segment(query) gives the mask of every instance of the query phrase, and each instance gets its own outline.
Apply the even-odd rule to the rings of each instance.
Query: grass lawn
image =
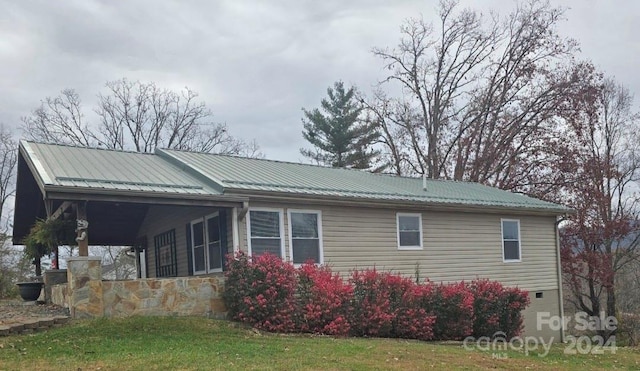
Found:
[[[564,355],[562,344],[554,346],[547,357],[538,357],[535,352],[527,355],[520,351],[506,351],[499,360],[489,352],[463,349],[461,342],[444,344],[403,340],[339,338],[305,335],[285,335],[261,333],[230,322],[200,318],[135,317],[126,319],[103,319],[76,322],[71,325],[35,334],[0,338],[0,369],[59,370],[134,370],[172,369],[189,370],[228,369],[352,369],[356,370],[379,369],[512,369],[549,370],[564,369],[587,370],[618,369],[640,369],[640,349],[618,348],[616,354],[592,355]]]

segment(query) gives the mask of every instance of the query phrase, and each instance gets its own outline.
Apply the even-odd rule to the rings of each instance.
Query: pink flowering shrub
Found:
[[[295,269],[291,264],[284,262],[277,256],[270,254],[264,254],[251,260],[242,252],[233,257],[227,258],[226,285],[223,297],[227,306],[229,316],[235,320],[250,324],[256,328],[274,332],[293,332],[297,330],[296,316],[298,312],[296,305],[295,295],[297,282]]]
[[[328,267],[319,267],[309,262],[304,264],[297,270],[298,280],[298,300],[300,311],[300,331],[323,334],[345,336],[350,333],[351,327],[347,319],[349,304],[352,298],[353,292],[352,286],[344,282],[340,276],[331,272]]]
[[[349,321],[351,325],[351,333],[355,336],[367,336],[386,337],[390,336],[392,329],[393,312],[391,306],[391,293],[385,279],[387,274],[382,274],[374,270],[353,271],[352,275],[349,282],[353,287],[353,295],[350,307],[349,316]]]
[[[343,336],[347,335],[407,338],[425,340],[459,340],[472,334],[476,336],[491,336],[501,330],[508,339],[517,335],[522,331],[522,311],[529,302],[527,293],[515,288],[506,288],[496,281],[476,280],[470,283],[436,284],[429,282],[418,284],[407,278],[386,272],[382,273],[372,269],[352,272],[351,277],[346,281],[326,267],[319,267],[311,263],[307,263],[296,269],[292,264],[272,255],[267,254],[251,259],[242,253],[228,257],[225,274],[226,282],[223,297],[231,319],[249,324],[256,328],[274,332],[305,332]]]
[[[430,295],[433,287],[425,285],[418,285],[409,280],[406,283],[408,287],[404,293],[400,304],[395,311],[394,326],[394,337],[424,340],[430,340],[434,338],[433,327],[437,318],[432,313],[428,313],[420,304],[422,300]]]
[[[483,279],[479,279],[471,282],[468,286],[472,293],[474,298],[474,314],[473,333],[475,337],[486,336],[493,337],[496,333],[501,332],[505,334],[506,338],[511,338],[520,335],[523,328],[523,323],[522,310],[526,308],[530,301],[527,292],[516,288],[504,287],[500,282]]]
[[[425,312],[435,317],[435,322],[433,325],[433,334],[435,339],[442,340],[460,340],[472,334],[473,330],[473,326],[474,310],[473,306],[474,300],[472,293],[464,282],[445,284],[437,284],[427,281],[422,286],[422,290],[416,300],[417,306],[425,310]]]

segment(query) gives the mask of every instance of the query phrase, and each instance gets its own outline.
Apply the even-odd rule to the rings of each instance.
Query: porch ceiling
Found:
[[[149,205],[138,203],[120,203],[100,201],[89,201],[86,206],[87,216],[89,223],[89,245],[121,245],[125,246],[134,245],[137,232],[147,212]],[[19,245],[37,218],[45,219],[46,215],[44,201],[33,198],[28,203],[36,207],[29,207],[36,213],[16,212],[16,219],[14,226],[13,243]],[[53,210],[61,205],[63,201],[53,201]],[[67,218],[75,220],[75,214],[71,213]],[[26,209],[24,203],[21,209]]]

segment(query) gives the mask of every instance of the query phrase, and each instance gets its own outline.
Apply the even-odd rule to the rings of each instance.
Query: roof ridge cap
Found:
[[[61,147],[74,148],[81,149],[96,150],[112,152],[123,153],[128,153],[144,155],[155,155],[155,152],[143,152],[132,150],[101,147],[91,146],[84,146],[76,144],[50,142],[29,140],[27,139],[22,139],[19,141],[25,142],[29,144],[41,145]]]

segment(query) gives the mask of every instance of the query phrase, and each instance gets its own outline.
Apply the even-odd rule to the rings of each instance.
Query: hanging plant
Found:
[[[24,252],[27,257],[32,260],[36,267],[36,276],[41,276],[41,271],[40,260],[46,255],[50,255],[58,245],[71,245],[75,244],[75,236],[74,231],[75,223],[71,220],[48,220],[38,219],[30,230],[29,234],[25,236],[22,242],[25,245]]]

